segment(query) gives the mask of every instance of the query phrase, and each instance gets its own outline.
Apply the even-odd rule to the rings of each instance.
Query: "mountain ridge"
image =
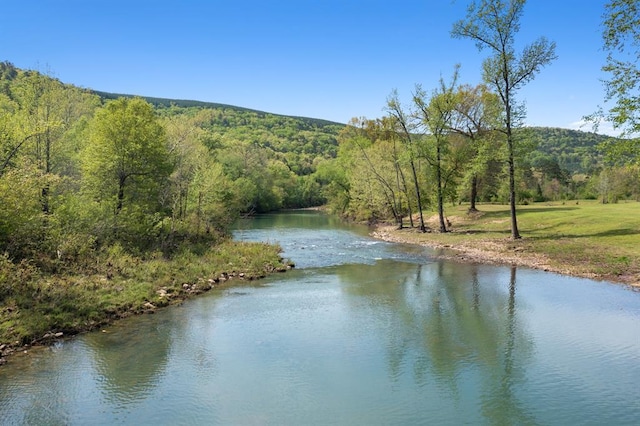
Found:
[[[116,99],[120,97],[131,98],[138,97],[143,99],[157,107],[163,107],[167,108],[173,106],[184,108],[194,107],[209,108],[215,108],[230,109],[242,112],[248,112],[255,113],[261,116],[268,115],[296,119],[324,126],[327,125],[333,125],[346,126],[346,124],[320,118],[309,117],[281,114],[228,104],[196,100],[184,99],[177,99],[138,95],[132,94],[125,94],[88,89],[92,93],[97,95],[103,99]]]

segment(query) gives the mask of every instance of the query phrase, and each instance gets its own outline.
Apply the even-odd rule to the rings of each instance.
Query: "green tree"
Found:
[[[344,165],[349,162],[346,153],[342,149],[337,158],[327,159],[320,161],[317,166],[316,171],[313,175],[315,181],[319,184],[322,195],[327,201],[329,209],[335,214],[345,215],[349,204],[350,192],[350,185],[348,175],[348,168]]]
[[[497,95],[489,90],[486,85],[482,84],[474,87],[466,85],[461,86],[455,91],[456,99],[454,107],[454,114],[451,124],[451,131],[460,135],[465,139],[469,156],[466,161],[467,165],[465,169],[464,180],[468,183],[470,207],[469,212],[477,212],[476,203],[479,196],[479,189],[482,179],[490,169],[491,160],[495,161],[497,149],[495,145],[496,132],[492,130],[498,127],[501,117],[500,101]]]
[[[173,163],[173,169],[170,179],[170,184],[167,188],[168,192],[164,195],[165,203],[170,205],[171,209],[173,222],[184,220],[187,215],[189,197],[196,171],[210,156],[209,151],[202,142],[204,131],[197,125],[198,117],[193,117],[188,114],[176,114],[162,118],[162,124],[166,132],[168,147]]]
[[[159,195],[171,172],[171,164],[169,160],[165,130],[160,124],[151,105],[140,98],[129,99],[121,98],[109,102],[97,112],[91,126],[90,138],[83,152],[82,161],[83,176],[86,188],[98,201],[111,205],[116,216],[128,205],[140,207],[147,213],[155,213],[159,207]]]
[[[425,224],[423,215],[422,196],[420,189],[416,164],[416,160],[418,147],[418,142],[416,139],[416,123],[411,114],[406,112],[403,108],[398,98],[398,93],[394,90],[387,100],[387,111],[395,127],[395,133],[402,143],[404,147],[408,159],[416,197],[417,207],[419,218],[419,228],[421,232],[426,232],[427,229]],[[412,222],[410,203],[409,204],[409,213]],[[402,178],[404,182],[404,174]]]
[[[418,110],[422,124],[429,135],[433,138],[435,151],[434,156],[425,151],[427,161],[435,168],[436,180],[436,193],[440,232],[447,232],[444,214],[444,194],[445,178],[444,161],[449,152],[449,138],[451,131],[456,102],[454,91],[456,86],[459,67],[456,67],[453,77],[448,86],[441,77],[439,86],[429,98],[421,87],[417,86],[413,96],[413,100]]]
[[[77,221],[66,220],[71,199],[77,194],[76,152],[80,123],[85,121],[95,108],[97,96],[70,86],[39,72],[5,68],[0,74],[2,89],[0,96],[0,192],[0,199],[6,202],[0,213],[0,222],[4,222],[0,245],[14,258],[34,257],[43,262],[48,258],[61,258],[61,246],[66,245],[70,232],[68,225],[76,226]],[[34,205],[39,205],[40,212],[33,211]],[[20,201],[19,205],[9,200],[16,198]]]
[[[610,111],[608,118],[612,120],[615,126],[624,129],[628,133],[635,133],[640,132],[640,84],[640,70],[637,63],[640,58],[640,6],[636,0],[612,0],[605,5],[603,38],[604,42],[604,48],[608,53],[606,63],[602,70],[610,74],[610,78],[606,81],[606,91],[607,100],[614,100],[616,104]]]
[[[606,93],[604,101],[613,101],[615,105],[606,112],[601,111],[589,117],[597,122],[602,119],[612,122],[615,128],[623,131],[624,139],[609,140],[602,145],[611,163],[628,164],[640,164],[640,140],[637,136],[640,131],[640,50],[640,6],[636,0],[611,0],[605,6],[603,26],[604,50],[608,53],[606,63],[602,69],[610,76],[605,82]]]
[[[195,233],[199,235],[202,230],[208,235],[214,230],[220,233],[226,232],[231,224],[237,219],[239,211],[238,195],[228,177],[224,174],[222,165],[209,158],[205,161],[201,162],[195,173],[192,185],[193,189],[189,193],[190,202],[189,217],[192,223],[195,222]]]
[[[488,49],[491,55],[483,61],[483,78],[487,84],[493,87],[500,98],[504,108],[504,124],[501,129],[506,136],[508,155],[509,190],[511,221],[511,238],[516,239],[521,237],[518,229],[516,213],[515,153],[516,138],[514,136],[514,129],[522,125],[524,114],[523,105],[516,102],[515,95],[519,89],[532,80],[538,72],[556,58],[555,43],[541,37],[528,45],[518,54],[515,49],[515,36],[520,28],[520,21],[526,0],[483,0],[472,2],[468,8],[466,20],[457,21],[452,28],[453,37],[468,38],[474,41],[479,50]]]
[[[12,98],[11,94],[0,93],[0,179],[5,173],[15,162],[16,157],[22,146],[35,135],[28,135],[24,136],[19,133],[16,113],[19,107],[16,101]]]
[[[380,120],[368,120],[364,118],[354,118],[339,136],[341,153],[348,152],[347,156],[350,160],[348,164],[349,194],[349,204],[352,214],[359,219],[366,219],[374,221],[392,216],[400,229],[402,227],[403,213],[402,197],[404,193],[398,171],[397,154],[397,147],[392,138],[387,137],[387,131]]]
[[[15,80],[12,91],[13,96],[17,101],[19,108],[16,112],[16,119],[20,126],[21,141],[30,141],[21,147],[17,145],[37,168],[40,175],[44,177],[44,184],[40,196],[43,213],[47,214],[51,213],[51,202],[52,190],[48,181],[55,175],[60,175],[69,171],[70,158],[73,154],[65,142],[65,134],[80,118],[90,116],[96,106],[96,97],[73,87],[68,87],[49,75],[34,71],[26,71]]]
[[[251,142],[245,138],[236,138],[227,134],[222,140],[222,146],[215,154],[217,161],[223,165],[225,175],[234,182],[241,200],[241,206],[240,211],[244,213],[266,212],[276,210],[282,207],[282,201],[274,187],[274,177],[270,172],[268,150],[261,146],[256,142]]]

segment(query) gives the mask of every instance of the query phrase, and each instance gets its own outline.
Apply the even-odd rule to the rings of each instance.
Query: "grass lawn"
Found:
[[[446,215],[452,225],[451,232],[442,234],[437,232],[423,234],[410,230],[394,230],[387,227],[383,229],[389,239],[454,249],[459,251],[458,257],[467,257],[473,260],[518,264],[569,274],[610,280],[630,284],[640,284],[640,202],[623,202],[615,204],[602,204],[596,201],[581,201],[542,203],[518,206],[517,214],[519,230],[523,238],[515,241],[510,239],[510,226],[509,209],[507,205],[478,205],[479,213],[467,214],[468,205],[446,206]],[[433,215],[428,222],[432,229],[437,229],[437,216]]]

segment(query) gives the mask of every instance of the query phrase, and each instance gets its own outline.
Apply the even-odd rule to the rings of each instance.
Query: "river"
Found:
[[[176,425],[409,425],[432,424],[632,425],[640,422],[640,293],[623,286],[530,270],[439,261],[429,249],[371,240],[365,227],[351,226],[318,212],[292,212],[261,216],[241,224],[235,234],[236,239],[279,243],[297,268],[257,282],[239,282],[153,314],[129,318],[105,329],[14,357],[0,371],[0,424],[58,425],[167,424]]]

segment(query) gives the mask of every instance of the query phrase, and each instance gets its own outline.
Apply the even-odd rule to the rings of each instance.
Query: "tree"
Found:
[[[481,177],[489,168],[490,162],[496,158],[496,152],[494,142],[496,132],[492,131],[497,127],[501,118],[500,101],[497,95],[489,90],[486,85],[478,85],[474,87],[464,85],[457,89],[451,130],[461,135],[467,140],[470,156],[465,178],[469,182],[470,192],[469,196],[470,202],[469,213],[477,212],[476,204]]]
[[[312,175],[314,179],[320,186],[321,195],[326,199],[330,211],[344,216],[346,214],[350,197],[350,183],[348,177],[348,168],[344,164],[350,162],[348,156],[343,150],[343,154],[334,159],[322,160],[317,166],[316,172]]]
[[[640,6],[636,0],[611,0],[605,7],[603,29],[604,50],[608,52],[606,63],[602,69],[611,76],[605,82],[606,93],[605,101],[615,101],[615,105],[607,113],[601,112],[589,118],[605,119],[613,123],[614,128],[623,130],[623,136],[631,137],[608,142],[604,147],[612,163],[631,164],[635,163],[640,164],[640,139],[636,137],[640,131]]]
[[[454,194],[449,188],[454,187],[464,158],[468,158],[468,144],[460,143],[460,138],[455,129],[457,113],[458,95],[456,88],[459,67],[457,65],[451,81],[448,85],[441,77],[439,87],[428,97],[421,87],[417,86],[413,96],[413,101],[417,109],[416,113],[426,134],[430,136],[427,140],[432,142],[431,146],[427,145],[427,149],[423,152],[424,156],[435,171],[436,193],[438,208],[438,216],[440,224],[440,232],[447,232],[447,227],[444,215],[444,201],[445,193]]]
[[[158,207],[160,189],[169,176],[171,169],[164,128],[160,125],[150,104],[139,98],[128,99],[120,98],[109,102],[101,109],[96,112],[91,128],[91,135],[82,157],[83,176],[89,191],[98,201],[112,203],[114,215],[118,215],[128,204],[140,206],[148,213],[154,213]]]
[[[454,90],[456,86],[459,67],[457,65],[450,85],[446,84],[441,77],[439,89],[435,89],[430,100],[421,87],[417,86],[413,96],[413,100],[418,110],[422,124],[428,133],[433,136],[435,144],[435,156],[426,155],[428,162],[435,168],[436,176],[437,201],[440,232],[447,232],[444,215],[444,190],[443,161],[448,152],[448,143],[451,130],[455,104]]]
[[[16,112],[16,120],[20,129],[20,136],[15,148],[23,151],[28,158],[39,170],[39,174],[45,178],[40,197],[43,212],[47,215],[51,213],[51,188],[47,180],[56,174],[63,174],[69,163],[69,150],[63,140],[65,133],[83,116],[88,117],[94,110],[97,97],[73,87],[68,87],[49,75],[34,71],[26,71],[15,80],[12,94],[20,107]]]
[[[452,37],[468,38],[474,41],[479,50],[487,49],[492,53],[483,61],[483,80],[492,86],[500,97],[505,112],[503,125],[501,130],[506,136],[508,159],[509,191],[511,223],[511,238],[516,239],[521,237],[517,227],[516,208],[515,163],[515,144],[514,129],[520,126],[524,117],[524,106],[516,102],[515,95],[519,89],[532,80],[538,72],[556,58],[555,44],[542,36],[526,47],[518,54],[515,50],[515,36],[520,27],[519,21],[524,9],[525,0],[482,0],[478,2],[472,2],[468,8],[466,20],[462,20],[455,23],[452,30]]]
[[[5,229],[7,237],[0,236],[0,246],[17,258],[33,256],[36,252],[39,260],[44,261],[50,255],[60,257],[59,247],[69,234],[69,227],[63,229],[63,223],[76,225],[78,221],[68,220],[62,217],[65,213],[57,214],[56,209],[61,208],[77,194],[75,182],[79,181],[77,174],[70,178],[75,170],[76,145],[73,133],[78,131],[77,124],[92,113],[98,97],[80,89],[65,85],[49,76],[35,71],[20,71],[4,63],[0,67],[0,182],[0,199],[6,202],[0,212],[0,235]],[[39,213],[32,208],[39,204]]]
[[[403,109],[398,98],[397,91],[394,90],[387,100],[387,110],[396,127],[396,134],[403,144],[408,155],[409,161],[417,202],[417,207],[419,215],[419,228],[421,232],[426,232],[426,228],[423,215],[422,198],[418,181],[415,158],[416,156],[417,144],[415,132],[415,126],[410,116]],[[404,176],[402,178],[404,182]],[[409,211],[411,215],[410,207]]]
[[[341,153],[346,153],[350,160],[348,165],[349,195],[349,204],[355,214],[365,212],[366,219],[373,221],[392,215],[400,229],[403,225],[403,211],[402,197],[406,192],[399,174],[398,153],[394,138],[391,137],[392,129],[384,126],[384,121],[353,118],[339,136]]]

